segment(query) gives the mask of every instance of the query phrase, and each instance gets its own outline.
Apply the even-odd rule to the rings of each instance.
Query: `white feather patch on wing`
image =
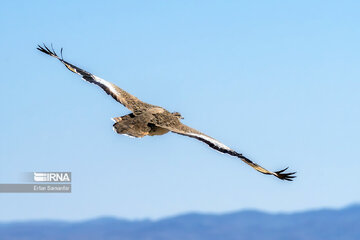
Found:
[[[92,75],[93,79],[97,82],[105,86],[112,92],[115,94],[119,94],[111,83],[105,80],[94,75]]]
[[[192,133],[186,133],[187,135],[196,137],[201,138],[212,143],[220,148],[231,151],[231,149],[225,145],[218,141],[214,139],[204,135]]]

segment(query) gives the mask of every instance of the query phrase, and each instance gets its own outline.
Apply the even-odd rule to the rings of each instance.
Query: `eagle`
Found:
[[[146,136],[162,135],[171,132],[196,139],[205,143],[210,147],[222,153],[231,155],[238,158],[256,170],[267,175],[272,175],[282,180],[292,181],[296,172],[286,172],[287,168],[277,171],[272,172],[262,167],[249,159],[242,154],[237,152],[215,139],[199,131],[181,123],[182,115],[177,112],[171,112],[161,107],[143,102],[134,96],[112,83],[107,81],[84,70],[64,60],[61,47],[60,55],[59,57],[51,45],[51,51],[45,44],[42,46],[38,45],[37,49],[42,52],[59,60],[70,71],[79,75],[86,81],[94,84],[102,88],[105,92],[131,111],[129,115],[111,118],[114,122],[113,129],[116,133],[132,137],[139,138]]]

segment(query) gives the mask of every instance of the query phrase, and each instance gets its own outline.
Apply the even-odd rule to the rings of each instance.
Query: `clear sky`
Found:
[[[156,218],[194,211],[219,213],[250,208],[274,212],[283,211],[287,212],[326,207],[339,207],[360,201],[359,148],[360,144],[360,28],[359,1],[88,1],[3,1],[0,10],[0,55],[1,76],[0,99],[0,179],[1,183],[18,182],[23,172],[44,171],[71,171],[73,175],[73,194],[0,194],[0,221],[51,218],[77,220],[109,215],[129,219]],[[216,152],[201,142],[171,133],[162,136],[134,139],[114,134],[110,117],[122,116],[130,112],[95,86],[85,82],[65,68],[58,62],[36,50],[36,45],[45,42],[57,48],[64,47],[64,59],[116,84],[144,101],[180,112],[185,118],[183,122],[227,144],[270,170],[278,170],[288,166],[299,173],[294,182],[284,182],[273,177],[260,174],[233,157]]]

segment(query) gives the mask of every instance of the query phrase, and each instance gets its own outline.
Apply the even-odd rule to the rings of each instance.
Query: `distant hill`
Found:
[[[34,221],[14,223],[0,223],[0,240],[7,240],[76,240],[92,240],[96,239],[107,240],[123,239],[128,240],[217,240],[283,240],[360,240],[360,205],[355,205],[339,210],[332,210],[328,209],[289,214],[270,214],[257,211],[241,211],[233,213],[217,215],[207,214],[188,214],[155,221],[129,221],[113,218],[102,218],[81,222],[45,221]]]

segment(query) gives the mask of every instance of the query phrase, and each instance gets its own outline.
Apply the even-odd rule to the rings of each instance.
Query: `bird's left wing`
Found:
[[[62,58],[62,48],[61,51],[61,59],[54,50],[50,50],[46,45],[42,46],[38,45],[38,50],[55,58],[62,62],[69,70],[79,75],[86,81],[97,85],[102,88],[105,92],[113,97],[117,101],[126,107],[136,115],[141,113],[145,110],[150,108],[155,106],[141,101],[139,99],[120,88],[114,84],[92,74],[74,65],[69,63]]]
[[[220,152],[224,153],[240,158],[244,162],[252,167],[256,170],[264,174],[273,175],[280,179],[289,181],[293,180],[295,172],[286,173],[287,168],[279,171],[273,172],[268,170],[253,162],[241,154],[233,150],[227,146],[217,140],[202,133],[179,122],[177,125],[167,126],[162,125],[160,126],[169,130],[175,133],[193,138],[194,138],[203,142],[210,146],[212,148]]]

